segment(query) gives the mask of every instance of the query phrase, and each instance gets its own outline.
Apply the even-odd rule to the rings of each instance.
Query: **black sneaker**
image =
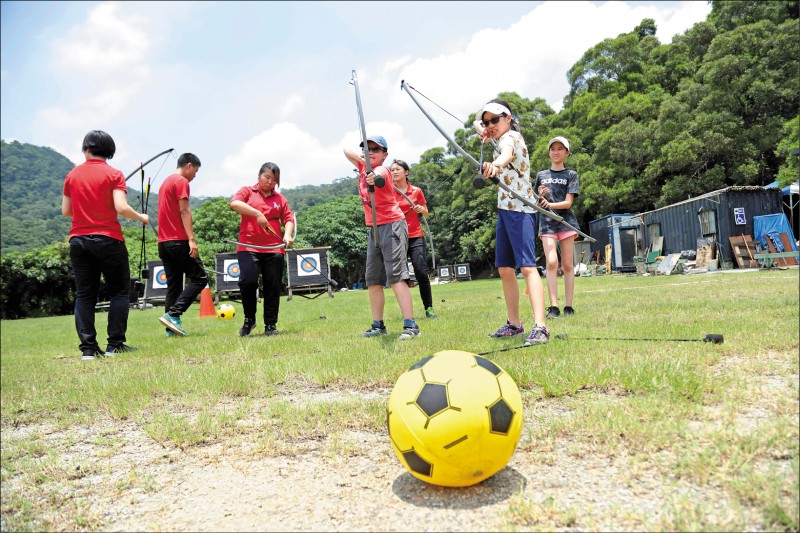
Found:
[[[567,316],[573,315],[575,314],[575,310],[570,306],[566,306],[564,309],[564,315]]]
[[[251,319],[245,318],[244,323],[242,327],[239,331],[239,336],[250,336],[251,331],[255,324],[255,321]]]
[[[265,330],[264,334],[267,336],[277,335],[278,333],[277,329],[275,324],[268,324],[265,326]]]
[[[546,317],[547,319],[558,318],[560,315],[560,311],[558,307],[557,306],[553,306],[548,308],[548,313]]]
[[[123,344],[116,346],[108,345],[106,350],[104,354],[107,357],[112,357],[121,354],[136,351],[136,348],[130,346],[123,343]]]
[[[82,356],[81,361],[91,361],[98,360],[104,355],[102,351],[98,348],[90,348],[82,351]]]

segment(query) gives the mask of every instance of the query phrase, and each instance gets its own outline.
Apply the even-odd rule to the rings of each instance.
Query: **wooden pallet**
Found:
[[[754,259],[754,254],[758,251],[752,236],[748,235],[743,235],[741,236],[729,237],[730,244],[733,251],[733,255],[739,268],[758,268],[759,266],[758,262]]]
[[[793,266],[798,265],[798,260],[794,257],[779,256],[774,258],[778,266]],[[788,236],[785,232],[781,232],[779,235],[781,242],[784,248],[784,252],[793,252],[793,249],[789,240]],[[770,238],[765,236],[770,254],[774,254],[778,253]]]

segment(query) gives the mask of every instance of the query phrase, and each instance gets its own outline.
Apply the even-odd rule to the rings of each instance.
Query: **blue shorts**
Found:
[[[496,227],[496,244],[495,267],[507,267],[516,268],[532,266],[536,268],[536,254],[535,237],[536,213],[525,213],[499,209]]]

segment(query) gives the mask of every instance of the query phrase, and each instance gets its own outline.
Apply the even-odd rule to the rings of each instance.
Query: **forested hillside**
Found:
[[[0,234],[2,238],[2,252],[29,250],[64,239],[68,232],[70,225],[70,221],[61,215],[61,202],[63,179],[74,166],[67,158],[51,149],[15,142],[7,143],[2,140],[0,164]]]
[[[2,253],[27,251],[58,242],[66,241],[71,221],[61,214],[62,190],[65,176],[75,165],[66,157],[51,149],[13,141],[9,143],[0,141],[2,147],[0,162],[0,236],[0,249]],[[135,173],[128,182],[128,204],[142,212],[141,178]],[[156,178],[147,203],[147,212],[155,216],[157,212],[158,197],[157,192],[160,181],[175,169],[164,167]],[[189,200],[192,208],[196,208],[203,203],[204,199],[193,197]],[[128,226],[135,223],[121,218],[121,224]]]

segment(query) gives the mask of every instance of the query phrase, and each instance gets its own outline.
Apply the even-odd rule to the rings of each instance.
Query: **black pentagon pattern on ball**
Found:
[[[489,360],[485,358],[479,356],[475,356],[476,363],[483,368],[487,370],[496,376],[503,372],[499,367]]]
[[[503,398],[501,398],[489,407],[489,413],[491,425],[491,433],[495,433],[504,435],[508,435],[514,416],[514,412]]]
[[[415,364],[409,368],[409,371],[414,370],[420,368],[426,364],[429,360],[433,358],[433,356],[427,356],[419,361]]]
[[[415,402],[419,407],[429,418],[447,409],[449,405],[446,385],[435,383],[425,383],[417,397]]]
[[[410,469],[419,474],[424,476],[431,477],[432,473],[433,465],[420,456],[412,449],[409,451],[402,452],[404,458]]]

